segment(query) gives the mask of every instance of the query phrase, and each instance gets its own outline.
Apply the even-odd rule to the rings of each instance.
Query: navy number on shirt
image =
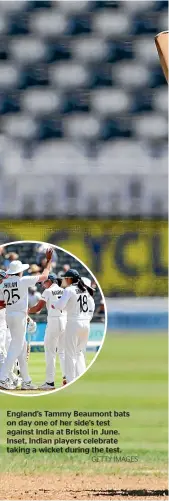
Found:
[[[18,289],[19,288],[14,288],[10,290],[9,289],[5,289],[4,291],[5,301],[8,306],[14,304],[21,299],[20,298],[19,294],[17,294],[18,290]],[[6,296],[6,292],[7,294],[7,299]]]
[[[82,312],[86,313],[88,310],[87,296],[85,295],[80,295],[77,301],[78,302],[80,302],[80,312]]]

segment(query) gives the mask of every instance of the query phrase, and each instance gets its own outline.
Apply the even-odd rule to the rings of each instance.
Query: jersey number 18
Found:
[[[82,312],[86,313],[88,310],[87,296],[85,295],[80,295],[77,301],[78,302],[80,302],[80,312]]]

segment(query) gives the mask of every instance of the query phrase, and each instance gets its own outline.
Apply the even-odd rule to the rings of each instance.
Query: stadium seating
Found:
[[[109,180],[107,197],[111,198],[116,181],[118,185],[119,212],[123,213],[121,198],[125,197],[126,207],[132,206],[130,198],[130,186],[131,176],[139,175],[142,187],[140,205],[149,207],[149,214],[153,213],[151,204],[144,203],[147,183],[151,192],[151,173],[154,174],[154,161],[158,158],[159,169],[156,170],[154,182],[160,185],[159,196],[164,213],[163,192],[166,183],[167,167],[165,148],[167,143],[167,90],[154,42],[154,37],[159,31],[167,29],[167,1],[93,1],[52,0],[8,2],[4,0],[0,2],[0,124],[1,138],[4,143],[0,165],[1,183],[7,186],[16,172],[20,175],[15,207],[10,199],[0,209],[3,216],[6,211],[21,215],[34,196],[30,188],[37,182],[36,187],[39,212],[42,216],[46,210],[41,192],[43,176],[47,175],[54,214],[67,214],[69,202],[66,198],[66,188],[70,175],[72,183],[78,184],[77,195],[74,200],[72,211],[89,214],[90,206],[101,214],[116,214],[114,203],[104,205],[100,200],[103,173],[113,177]],[[56,185],[58,185],[63,198],[59,203],[54,201]],[[83,176],[87,176],[87,183],[91,193],[85,192]],[[94,190],[97,181],[98,195]],[[84,195],[83,204],[79,203]],[[30,200],[25,205],[24,199]]]

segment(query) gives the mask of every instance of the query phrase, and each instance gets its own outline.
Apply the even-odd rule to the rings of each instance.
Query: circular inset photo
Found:
[[[107,316],[105,300],[101,289],[96,279],[90,270],[76,257],[63,249],[43,242],[27,241],[18,241],[6,244],[0,247],[0,391],[9,393],[13,395],[30,396],[63,389],[82,375],[91,365],[95,361],[103,343],[107,325]]]

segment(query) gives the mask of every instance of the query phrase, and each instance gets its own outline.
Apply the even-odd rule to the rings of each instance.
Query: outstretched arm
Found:
[[[62,297],[55,302],[54,303],[52,306],[53,309],[56,309],[63,310],[66,306],[70,298],[71,293],[70,290],[65,289],[62,295]]]
[[[46,303],[44,300],[40,300],[36,305],[28,309],[28,314],[31,314],[38,313],[45,307]]]

